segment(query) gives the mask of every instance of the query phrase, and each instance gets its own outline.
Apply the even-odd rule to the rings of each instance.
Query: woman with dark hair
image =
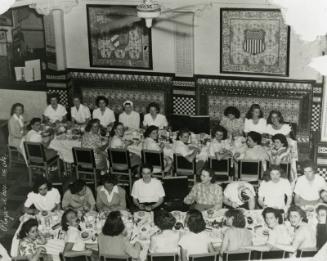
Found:
[[[8,140],[8,145],[11,146],[15,147],[20,150],[20,145],[23,137],[25,133],[24,127],[24,120],[23,116],[24,112],[24,105],[20,103],[16,103],[12,105],[11,112],[11,116],[8,122],[8,129],[9,133]]]
[[[251,131],[254,131],[261,134],[266,133],[267,124],[266,119],[263,118],[263,112],[261,109],[259,104],[252,104],[249,110],[246,115],[244,126],[244,132],[247,133]]]
[[[291,131],[291,128],[289,124],[285,124],[284,121],[283,117],[280,111],[272,110],[269,115],[267,121],[267,133],[272,136],[279,133],[280,134],[282,134],[288,137]]]
[[[37,245],[42,245],[46,244],[46,239],[42,237],[39,233],[38,228],[38,224],[37,220],[32,218],[28,220],[23,223],[20,230],[18,234],[19,243],[18,248],[18,256],[20,256],[28,258],[28,260],[34,261],[38,261],[41,256],[45,254],[46,254],[46,249],[43,247]]]
[[[47,215],[47,212],[51,211],[60,210],[60,196],[59,192],[56,188],[52,188],[51,184],[48,180],[41,176],[36,179],[34,183],[32,192],[29,193],[26,200],[24,204],[24,209],[25,213],[29,214],[34,215],[42,211],[42,215],[43,214]]]
[[[152,125],[148,127],[144,133],[143,149],[145,150],[149,150],[163,152],[164,154],[164,160],[165,172],[169,172],[171,169],[173,161],[172,156],[173,155],[168,155],[167,151],[165,150],[164,149],[165,145],[164,143],[160,143],[158,142],[159,134],[159,128],[156,126]]]
[[[95,200],[92,192],[90,188],[86,185],[85,181],[81,180],[76,180],[74,183],[70,184],[68,189],[64,194],[62,202],[62,207],[64,210],[68,208],[71,208],[77,210],[82,210],[86,212],[91,211],[95,209]]]
[[[61,222],[62,230],[66,232],[65,246],[64,248],[63,255],[66,257],[74,257],[84,255],[90,256],[93,252],[90,250],[85,249],[85,244],[81,236],[81,229],[79,225],[79,221],[76,210],[71,209],[67,209],[64,213],[62,217]]]
[[[252,245],[252,236],[251,232],[246,227],[245,229],[246,223],[245,217],[243,213],[240,209],[230,209],[225,213],[226,221],[226,225],[230,228],[226,232],[224,236],[221,248],[220,253],[230,252],[231,251],[240,250],[245,247]]]
[[[232,156],[232,151],[231,153],[232,148],[229,140],[227,140],[227,133],[226,129],[221,126],[219,126],[214,129],[211,131],[212,139],[209,148],[209,153],[210,157],[215,158],[218,160],[229,158]]]
[[[99,255],[105,255],[128,256],[132,258],[138,259],[140,254],[141,248],[141,244],[137,241],[134,246],[133,246],[124,235],[125,226],[124,225],[121,217],[121,213],[118,211],[114,211],[109,214],[105,223],[102,229],[102,233],[99,235],[98,239],[99,251]]]
[[[264,208],[269,207],[278,209],[282,210],[286,213],[291,204],[292,200],[292,190],[291,185],[287,178],[283,177],[284,171],[280,167],[272,164],[264,177],[265,181],[260,184],[258,195],[258,202],[260,206]],[[286,203],[284,202],[286,198]]]
[[[104,140],[101,138],[100,131],[100,123],[98,119],[93,119],[88,122],[88,123],[85,129],[85,132],[83,136],[82,135],[81,147],[93,149],[94,151],[95,160],[97,169],[99,169],[103,170],[107,169],[107,165],[106,161],[107,155],[106,150],[108,146],[109,142],[108,140]]]
[[[278,244],[279,243],[271,244],[271,246],[285,251],[294,253],[298,250],[310,248],[311,249],[316,247],[316,235],[314,230],[311,225],[307,224],[306,212],[296,205],[292,205],[288,211],[288,218],[292,227],[294,228],[294,234],[293,239],[290,245]]]
[[[318,205],[318,206],[316,209],[317,216],[318,222],[316,230],[317,246],[317,250],[320,250],[322,247],[327,241],[327,205]]]
[[[269,159],[270,163],[276,165],[280,165],[280,163],[290,163],[291,161],[291,155],[290,150],[288,146],[288,142],[286,138],[283,134],[276,134],[272,137],[273,145],[273,146],[269,152]]]
[[[160,129],[162,129],[168,126],[168,123],[166,118],[165,115],[161,114],[160,113],[160,108],[158,103],[154,102],[153,102],[148,105],[148,113],[144,115],[143,126],[143,127],[147,127],[152,125],[156,126]]]
[[[126,194],[124,189],[117,185],[118,184],[117,180],[114,176],[110,175],[106,175],[102,177],[102,185],[97,188],[97,197],[96,204],[99,211],[113,211],[126,210]]]
[[[74,97],[73,98],[73,107],[71,107],[71,117],[73,122],[79,124],[85,124],[90,120],[91,116],[90,109],[86,106],[81,103],[81,97],[77,96],[76,96]]]
[[[174,231],[173,228],[176,222],[175,217],[169,212],[165,210],[159,210],[154,213],[154,224],[161,230],[153,235],[151,239],[149,251],[152,253],[178,253],[178,244],[180,237],[179,231]]]
[[[190,231],[182,236],[179,242],[179,246],[181,247],[182,259],[183,261],[187,261],[189,255],[202,254],[206,254],[214,251],[211,242],[209,234],[205,231],[206,225],[201,212],[195,209],[193,209],[188,211],[185,222],[189,230]]]
[[[67,112],[65,107],[62,105],[57,102],[59,102],[59,98],[58,94],[50,94],[48,98],[49,104],[46,108],[43,114],[44,121],[47,122],[53,123],[65,121],[66,119]]]
[[[230,106],[231,107],[227,107],[224,111],[224,117],[220,120],[220,125],[226,129],[228,133],[228,136],[231,137],[243,136],[244,124],[244,122],[242,118],[240,118],[240,112],[236,107]]]
[[[223,193],[222,189],[215,181],[215,175],[212,169],[205,168],[201,172],[201,177],[200,175],[201,182],[194,185],[191,191],[184,199],[184,203],[188,205],[194,204],[194,208],[200,211],[211,209],[218,210],[222,208],[223,200]]]
[[[93,110],[92,117],[93,115],[93,119],[98,119],[102,127],[107,128],[109,124],[110,125],[111,125],[116,121],[115,116],[113,111],[107,107],[108,105],[108,99],[104,96],[98,96],[96,99],[96,101],[97,109]]]

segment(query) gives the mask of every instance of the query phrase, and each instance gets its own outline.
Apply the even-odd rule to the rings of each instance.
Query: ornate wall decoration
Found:
[[[113,24],[119,23],[119,20],[125,19],[129,17],[137,17],[136,8],[131,6],[90,5],[87,5],[88,29],[89,46],[90,66],[95,67],[129,68],[140,69],[152,69],[151,36],[151,29],[148,29],[143,22],[144,21],[121,25],[120,28],[111,28]]]
[[[220,63],[220,72],[225,73],[250,74],[257,74],[281,76],[288,76],[289,70],[289,27],[284,24],[280,10],[258,9],[243,9],[223,8],[221,11],[221,22]]]

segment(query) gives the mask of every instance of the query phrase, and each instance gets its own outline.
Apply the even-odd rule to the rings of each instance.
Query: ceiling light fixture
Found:
[[[150,0],[144,0],[144,2],[143,3],[138,5],[137,8],[137,16],[141,18],[145,19],[146,25],[147,28],[151,28],[152,24],[152,19],[159,17],[161,13],[161,6],[157,3],[153,2]]]

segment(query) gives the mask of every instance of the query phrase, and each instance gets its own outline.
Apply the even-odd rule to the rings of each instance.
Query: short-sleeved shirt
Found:
[[[206,231],[201,231],[203,232],[197,233],[189,232],[183,235],[180,240],[179,242],[179,246],[181,246],[183,250],[186,250],[188,256],[191,255],[208,253],[208,247],[211,241],[209,235]]]
[[[81,207],[85,206],[89,208],[95,205],[95,200],[92,192],[90,188],[88,187],[86,187],[85,195],[81,196],[76,194],[72,194],[69,188],[64,194],[62,202],[62,207],[64,208],[71,207],[75,209],[81,208]]]
[[[276,183],[272,181],[271,180],[267,182],[263,181],[260,186],[259,189],[259,193],[258,191],[259,198],[263,198],[264,204],[268,207],[270,207],[280,209],[284,209],[285,205],[285,194],[289,197],[293,196],[292,195],[292,191],[290,183],[287,179],[282,178]]]
[[[215,139],[213,139],[210,144],[209,147],[209,153],[211,157],[215,157],[216,153],[218,153],[224,149],[229,150],[231,150],[230,142],[228,140],[224,140],[220,141],[220,142]]]
[[[320,175],[316,174],[315,173],[315,177],[313,181],[308,181],[308,179],[304,175],[298,178],[298,179],[295,186],[294,193],[299,196],[305,200],[311,201],[318,200],[320,196],[319,195],[319,191],[325,188],[326,184],[325,180]]]
[[[106,127],[107,126],[111,123],[115,122],[115,117],[114,112],[110,109],[106,107],[105,111],[102,114],[102,111],[98,108],[94,110],[92,116],[93,114],[93,119],[97,119],[99,120],[101,125]]]
[[[273,229],[269,229],[269,231],[268,242],[273,245],[280,244],[286,245],[290,245],[292,240],[292,239],[285,224],[277,224]]]
[[[143,122],[143,126],[149,126],[153,125],[159,127],[157,128],[161,129],[168,126],[168,124],[167,120],[165,116],[159,113],[157,114],[155,119],[153,119],[150,113],[146,114],[145,114]]]
[[[88,107],[82,104],[81,103],[79,107],[77,110],[76,106],[71,107],[71,117],[75,119],[77,123],[85,123],[87,119],[88,119],[92,116],[91,115],[90,111]]]
[[[286,136],[290,134],[291,130],[291,128],[289,124],[283,124],[281,128],[278,130],[274,129],[271,124],[268,124],[267,126],[266,133],[272,136],[276,134],[282,134]]]
[[[195,202],[199,204],[209,205],[213,205],[217,208],[221,208],[222,206],[223,200],[223,196],[222,189],[219,185],[214,183],[212,184],[206,185],[202,183],[198,183],[193,186],[193,187],[189,194],[188,194],[184,200],[189,201]]]
[[[76,243],[81,240],[80,231],[78,228],[71,226],[70,227],[69,225],[68,230],[66,233],[66,243]]]
[[[119,137],[116,135],[114,136],[113,136],[110,142],[110,148],[125,148],[125,144],[123,140]]]
[[[52,189],[48,191],[46,195],[44,196],[38,193],[31,192],[27,195],[27,199],[24,204],[25,207],[28,208],[34,205],[37,210],[42,211],[50,211],[54,209],[57,204],[60,204],[60,196],[59,192],[56,188],[52,188]]]
[[[158,202],[160,198],[164,197],[165,193],[163,187],[161,183],[158,179],[154,178],[151,178],[151,180],[149,183],[145,183],[142,179],[136,180],[134,184],[132,190],[131,196],[136,199],[141,203]]]
[[[193,150],[188,147],[188,145],[183,142],[179,140],[177,140],[174,146],[174,152],[177,154],[179,154],[183,156],[184,157],[185,157],[193,153]]]
[[[235,181],[229,184],[228,184],[224,191],[224,197],[233,202],[239,205],[239,206],[244,204],[246,202],[242,201],[242,200],[240,196],[242,190],[247,189],[249,189],[254,196],[255,194],[255,192],[253,186],[247,182],[241,181]]]
[[[57,107],[57,109],[55,109],[50,105],[48,105],[43,114],[44,114],[44,116],[48,117],[51,123],[53,123],[57,121],[62,121],[64,116],[67,114],[65,107],[60,104],[58,104]]]
[[[127,112],[122,112],[119,116],[119,122],[121,122],[124,126],[129,128],[132,129],[139,129],[140,127],[140,116],[138,112],[133,111],[132,110],[130,114],[125,113]]]
[[[267,129],[267,126],[266,119],[262,118],[260,118],[256,124],[254,123],[252,119],[247,119],[246,117],[244,125],[244,132],[247,133],[251,131],[253,131],[261,134],[266,133]]]

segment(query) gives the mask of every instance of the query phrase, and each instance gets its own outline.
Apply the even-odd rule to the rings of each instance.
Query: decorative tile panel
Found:
[[[173,112],[174,114],[187,115],[195,115],[196,111],[196,106],[195,97],[193,96],[173,96]]]

